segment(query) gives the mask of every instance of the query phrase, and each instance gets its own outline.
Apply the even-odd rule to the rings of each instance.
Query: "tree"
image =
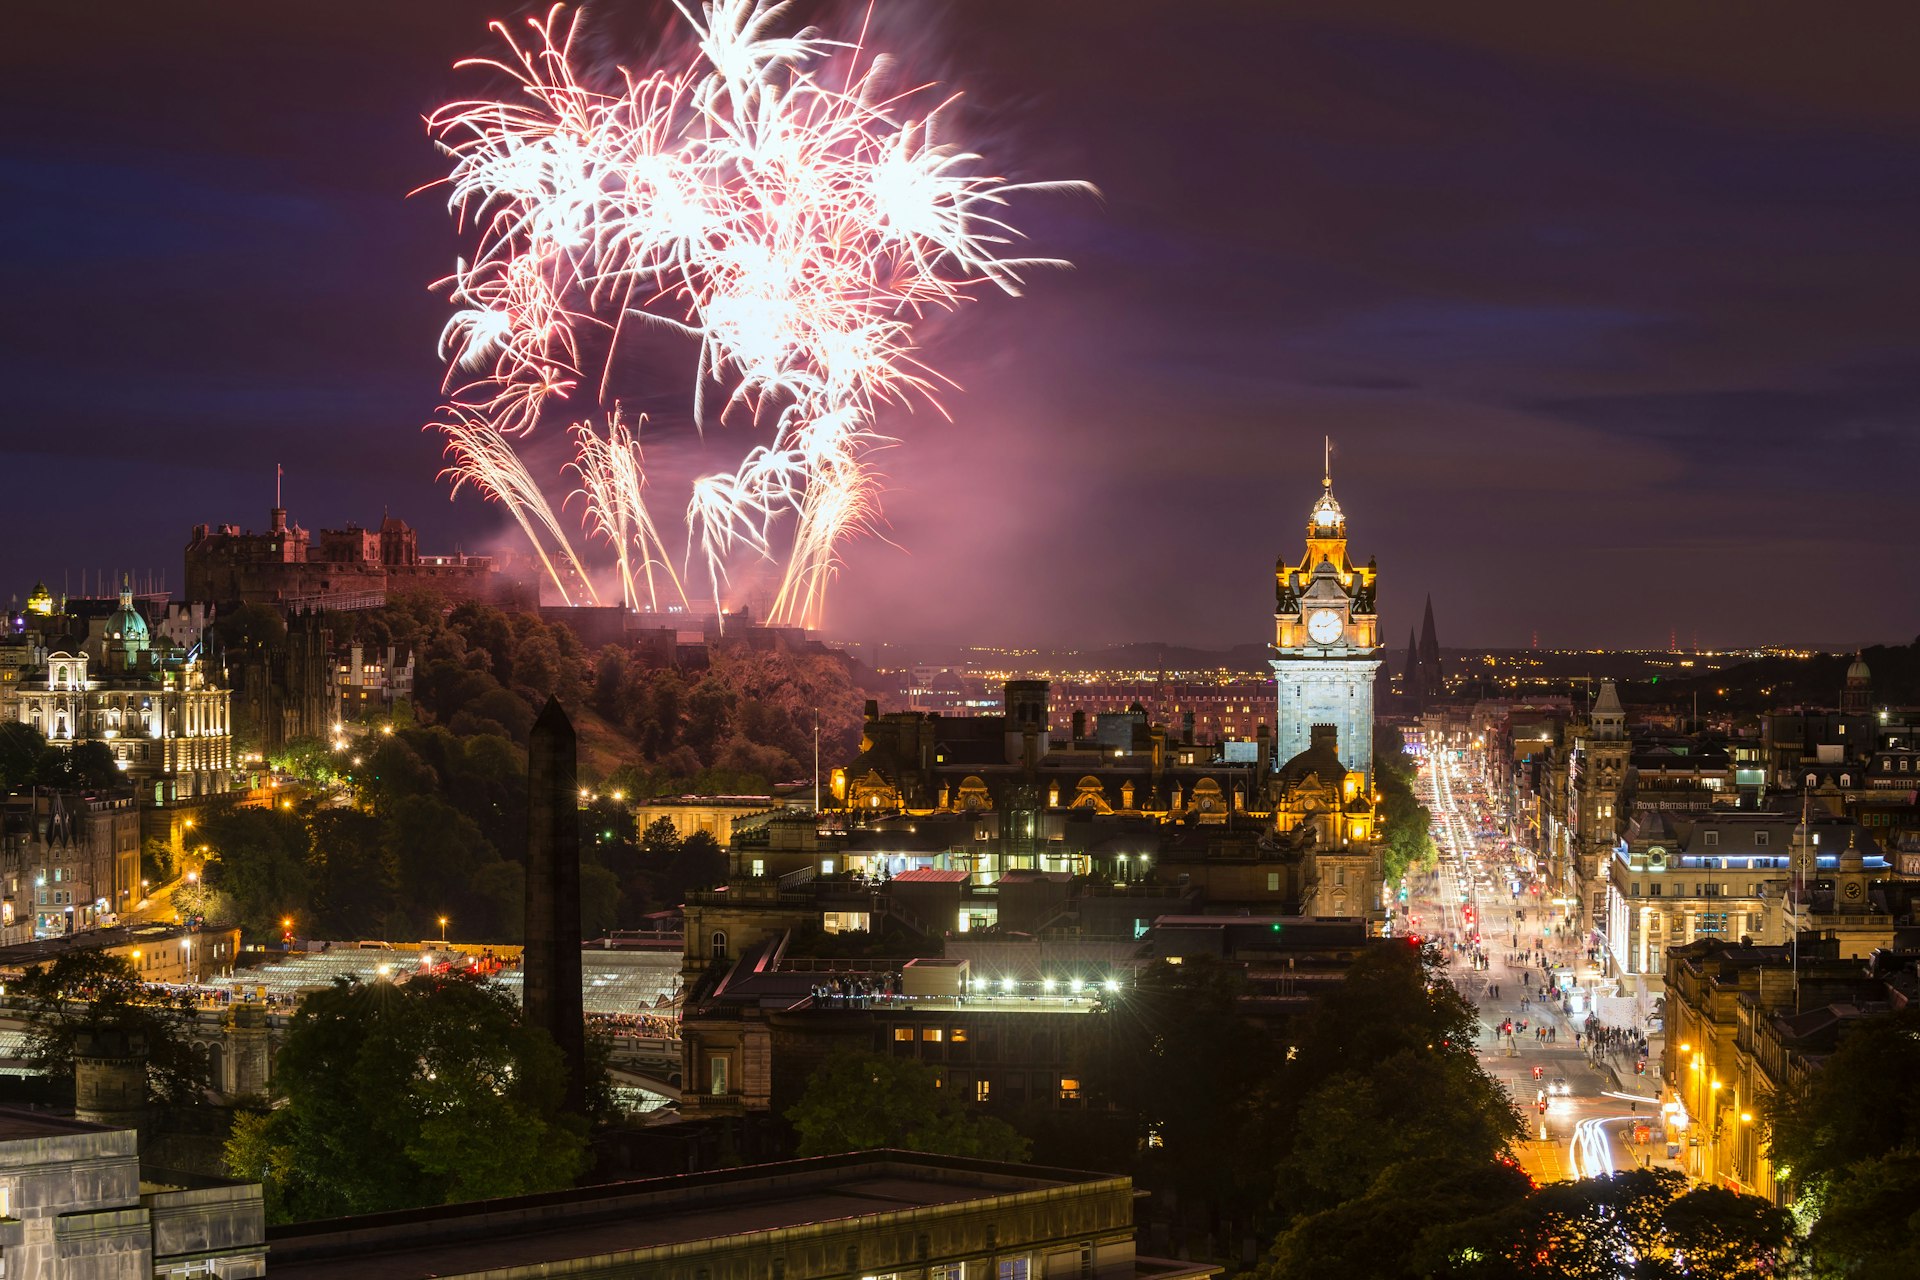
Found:
[[[1274,1049],[1269,1037],[1250,1021],[1240,1006],[1247,987],[1240,969],[1197,956],[1178,966],[1160,963],[1141,970],[1133,984],[1119,993],[1103,994],[1097,1016],[1102,1023],[1090,1043],[1101,1045],[1084,1066],[1090,1091],[1133,1118],[1135,1142],[1141,1151],[1136,1176],[1143,1185],[1168,1192],[1179,1216],[1201,1231],[1224,1215],[1246,1222],[1263,1213],[1270,1202],[1274,1153],[1270,1145]]]
[[[1897,1011],[1861,1019],[1843,1031],[1837,1047],[1802,1093],[1777,1096],[1764,1107],[1771,1159],[1788,1178],[1803,1216],[1814,1219],[1807,1249],[1823,1275],[1897,1274],[1920,1232],[1920,1223],[1896,1191],[1920,1184],[1920,1102],[1909,1089],[1889,1088],[1887,1082],[1920,1079],[1920,1006],[1910,1005]],[[1875,1220],[1881,1209],[1896,1209],[1892,1218]]]
[[[310,856],[311,848],[306,816],[288,810],[247,808],[215,815],[206,822],[202,831],[215,859],[208,867],[204,878],[228,898],[236,921],[253,937],[279,937],[281,919],[308,910],[311,894]]]
[[[1362,1195],[1300,1218],[1281,1234],[1256,1280],[1342,1280],[1363,1276],[1378,1280],[1411,1280],[1435,1273],[1420,1257],[1414,1243],[1429,1231],[1500,1210],[1524,1200],[1532,1184],[1513,1162],[1464,1162],[1442,1152],[1388,1165]]]
[[[561,1053],[544,1031],[524,1023],[513,1000],[493,985],[457,979],[416,978],[403,984],[344,982],[307,998],[294,1016],[275,1064],[275,1110],[238,1126],[226,1150],[233,1176],[263,1181],[276,1221],[372,1212],[565,1188],[585,1168],[585,1119],[562,1112],[566,1071]]]
[[[122,776],[112,751],[105,743],[90,740],[78,742],[66,748],[48,745],[43,748],[32,774],[32,783],[49,788],[84,790],[101,790],[118,784]]]
[[[31,725],[15,721],[0,724],[0,791],[10,793],[32,782],[41,757],[47,747],[45,736]]]
[[[148,989],[131,963],[103,951],[75,951],[63,954],[49,965],[32,967],[14,986],[14,995],[25,1004],[28,1060],[44,1074],[71,1081],[76,1049],[92,1039],[136,1040],[146,1046],[148,1095],[161,1101],[180,1102],[194,1099],[207,1084],[206,1065],[188,1039],[195,1016],[191,997],[174,997]]]
[[[372,814],[350,809],[325,809],[314,812],[309,825],[310,850],[309,861],[310,898],[303,922],[306,936],[353,938],[378,934],[378,925],[393,913],[397,904],[397,871],[385,847],[383,824]]]
[[[1522,1136],[1520,1118],[1504,1088],[1481,1070],[1471,1056],[1404,1049],[1384,1061],[1334,1076],[1311,1094],[1301,1108],[1298,1139],[1280,1174],[1288,1202],[1297,1207],[1326,1208],[1361,1196],[1389,1169],[1439,1151],[1467,1167],[1492,1165]]]
[[[1406,753],[1404,738],[1398,727],[1383,723],[1375,726],[1374,753],[1376,781],[1380,793],[1385,875],[1389,885],[1401,879],[1414,867],[1432,867],[1439,856],[1431,835],[1432,814],[1418,801],[1414,788],[1414,771],[1411,757]]]
[[[1517,1204],[1477,1218],[1427,1231],[1410,1254],[1417,1273],[1485,1280],[1616,1280],[1625,1273],[1643,1280],[1752,1280],[1779,1273],[1793,1236],[1791,1215],[1761,1199],[1712,1187],[1687,1192],[1685,1176],[1666,1169],[1636,1169],[1621,1173],[1543,1186]]]
[[[913,1060],[859,1052],[835,1053],[810,1076],[804,1095],[786,1114],[800,1136],[798,1154],[803,1157],[888,1148],[1006,1161],[1025,1161],[1031,1145],[1002,1120],[968,1113],[958,1096],[940,1088],[931,1069]]]

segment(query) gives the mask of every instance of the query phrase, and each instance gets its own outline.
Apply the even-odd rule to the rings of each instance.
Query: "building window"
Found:
[[[1705,845],[1712,846],[1717,846],[1719,843],[1719,832],[1710,830],[1703,833],[1703,841]]]
[[[710,939],[710,953],[713,960],[724,960],[727,953],[727,934],[723,931],[714,931]]]
[[[756,878],[764,877],[765,873],[765,863],[764,859],[753,859],[751,863],[751,875]]]
[[[1030,1256],[1022,1256],[1014,1258],[1001,1258],[997,1265],[996,1280],[1030,1280]]]
[[[1081,1084],[1078,1078],[1062,1076],[1059,1082],[1059,1096],[1062,1101],[1078,1101],[1081,1097]]]
[[[974,1099],[976,1103],[986,1103],[990,1101],[991,1089],[990,1081],[986,1079],[975,1080],[974,1091]]]
[[[710,1093],[715,1096],[725,1095],[728,1091],[728,1060],[724,1057],[715,1057],[710,1060]]]
[[[924,1028],[921,1033],[921,1038],[924,1042],[935,1043],[941,1042],[943,1038],[942,1028]]]
[[[966,1280],[966,1264],[962,1262],[935,1264],[928,1269],[928,1280]]]
[[[910,1043],[913,1039],[913,1030],[908,1027],[895,1027],[893,1034],[893,1038],[896,1043]]]
[[[1659,881],[1652,881],[1649,886],[1649,896],[1654,897],[1659,897],[1663,896],[1663,883]]]
[[[1277,872],[1269,872],[1267,875],[1267,888],[1269,892],[1278,892],[1280,888],[1280,874]]]
[[[1766,847],[1769,843],[1769,833],[1765,830],[1754,832],[1754,844],[1758,847]]]
[[[968,1040],[968,1033],[966,1028],[957,1027],[952,1028],[948,1038],[950,1043],[957,1044],[966,1043]]]

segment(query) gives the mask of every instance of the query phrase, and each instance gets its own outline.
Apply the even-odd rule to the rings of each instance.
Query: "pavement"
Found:
[[[1666,1159],[1664,1145],[1635,1144],[1630,1139],[1640,1122],[1655,1130],[1659,1118],[1657,1077],[1633,1074],[1634,1057],[1623,1053],[1595,1062],[1575,1040],[1576,1024],[1562,1013],[1559,999],[1534,1000],[1543,971],[1517,952],[1540,936],[1544,906],[1528,892],[1512,893],[1503,849],[1483,847],[1477,832],[1495,824],[1468,763],[1447,760],[1445,752],[1432,752],[1422,776],[1433,789],[1426,798],[1439,830],[1440,864],[1433,876],[1415,878],[1408,905],[1415,930],[1446,945],[1481,936],[1484,969],[1470,953],[1452,953],[1448,977],[1479,1008],[1482,1034],[1478,1047],[1483,1067],[1509,1091],[1528,1123],[1529,1138],[1515,1154],[1537,1183],[1591,1175],[1648,1164],[1679,1167]],[[1585,952],[1572,942],[1557,945],[1547,936],[1549,960],[1584,971]],[[1496,1030],[1508,1018],[1528,1021],[1527,1031],[1503,1038]],[[1566,1096],[1548,1095],[1544,1112],[1536,1104],[1542,1092],[1562,1078],[1568,1084]],[[1553,1027],[1552,1042],[1536,1039],[1535,1027]]]

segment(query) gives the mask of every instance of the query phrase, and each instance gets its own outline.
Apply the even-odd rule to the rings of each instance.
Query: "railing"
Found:
[[[803,885],[810,883],[815,879],[816,871],[814,867],[810,865],[780,876],[777,883],[780,890],[785,891],[798,888]]]

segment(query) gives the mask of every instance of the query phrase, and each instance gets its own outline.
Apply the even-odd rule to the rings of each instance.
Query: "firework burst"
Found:
[[[1006,198],[1019,190],[1083,188],[1082,183],[1009,184],[983,173],[982,158],[939,141],[940,101],[914,115],[927,90],[887,94],[876,59],[810,29],[782,35],[787,5],[757,0],[677,1],[697,49],[684,66],[626,73],[614,88],[583,85],[571,50],[579,23],[557,6],[520,35],[494,23],[508,54],[477,63],[513,78],[511,98],[454,102],[429,117],[429,128],[451,160],[449,208],[478,241],[443,284],[456,309],[442,334],[448,401],[440,414],[455,488],[470,482],[509,507],[565,597],[567,573],[587,582],[581,561],[512,442],[538,430],[551,407],[591,386],[607,397],[615,352],[637,335],[664,328],[694,340],[693,421],[703,429],[736,414],[762,436],[733,471],[698,477],[690,485],[683,564],[699,556],[716,602],[739,555],[785,560],[770,620],[816,625],[845,540],[876,525],[881,481],[870,455],[888,442],[874,427],[879,406],[917,400],[936,407],[940,376],[919,362],[912,328],[928,310],[951,309],[985,288],[1018,295],[1026,272],[1054,260],[1012,256]],[[614,409],[605,432],[578,421],[571,429],[585,527],[612,547],[624,604],[658,609],[664,591],[686,596],[646,502],[644,455]],[[581,353],[604,351],[590,371]]]

